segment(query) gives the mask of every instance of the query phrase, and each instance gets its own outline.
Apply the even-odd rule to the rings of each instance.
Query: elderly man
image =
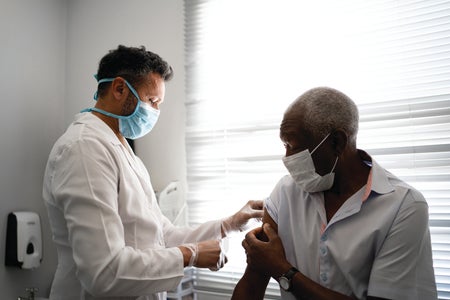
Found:
[[[429,300],[437,298],[432,259],[430,236],[428,225],[428,206],[422,194],[384,169],[366,153],[355,146],[358,127],[358,109],[350,98],[337,90],[325,87],[310,89],[293,102],[286,111],[280,127],[280,137],[287,151],[283,161],[290,174],[280,180],[265,203],[264,226],[248,233],[242,244],[247,254],[247,270],[235,289],[232,299],[262,299],[271,276],[280,283],[282,299],[406,299]]]

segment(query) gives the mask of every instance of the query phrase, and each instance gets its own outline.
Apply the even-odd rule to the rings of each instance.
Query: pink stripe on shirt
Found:
[[[366,187],[362,200],[362,202],[365,202],[368,198],[370,194],[372,185],[372,179],[373,169],[371,168],[366,185]]]

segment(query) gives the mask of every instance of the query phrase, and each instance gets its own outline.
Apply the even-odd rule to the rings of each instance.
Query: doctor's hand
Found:
[[[265,223],[262,227],[257,228],[247,233],[242,243],[242,245],[247,255],[247,261],[248,267],[253,269],[268,276],[270,276],[276,279],[280,277],[283,273],[291,267],[286,258],[284,248],[281,239],[269,224]],[[260,237],[264,236],[264,242]]]
[[[226,264],[228,260],[226,256],[222,246],[222,242],[217,240],[213,240],[211,241],[206,241],[198,243],[199,254],[197,262],[194,266],[201,268],[208,268],[213,271],[217,271],[221,268]]]
[[[250,219],[254,219],[261,220],[264,214],[263,207],[263,200],[249,200],[246,205],[233,215],[223,220],[222,223],[223,237],[228,235],[234,231],[244,231],[250,228],[246,227]]]
[[[216,271],[223,267],[228,260],[223,250],[222,246],[222,242],[217,240],[208,240],[210,241],[205,241],[194,244],[184,244],[179,247],[183,254],[184,260],[184,266],[194,266],[200,268],[208,268],[213,271]]]

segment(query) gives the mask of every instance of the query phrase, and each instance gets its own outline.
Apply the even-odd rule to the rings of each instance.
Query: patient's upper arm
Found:
[[[278,226],[269,214],[266,209],[265,207],[264,209],[264,214],[262,220],[263,224],[267,223],[276,231],[274,232],[278,232]],[[268,241],[268,239],[264,232],[265,231],[261,231],[259,235],[258,233],[258,238],[263,241]]]

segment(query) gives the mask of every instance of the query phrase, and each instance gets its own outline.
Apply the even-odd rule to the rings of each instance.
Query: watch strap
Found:
[[[292,287],[292,280],[295,274],[296,273],[300,271],[294,267],[291,267],[287,272],[283,274],[280,278],[282,278],[286,279],[289,283],[289,285],[287,289],[281,287],[287,291],[290,291]]]
[[[286,273],[281,276],[283,276],[290,280],[292,280],[292,279],[295,274],[296,273],[300,271],[294,267],[293,267],[289,269]]]

